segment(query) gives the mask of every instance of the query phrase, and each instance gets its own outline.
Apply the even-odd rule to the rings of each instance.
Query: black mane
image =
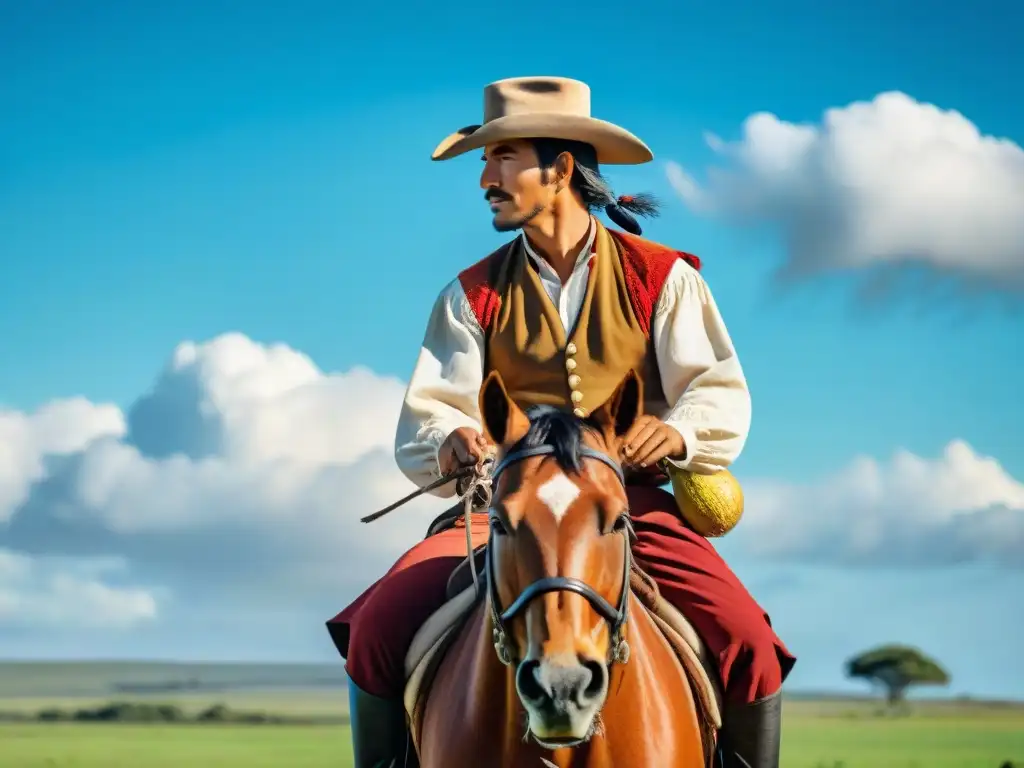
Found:
[[[596,425],[591,421],[576,416],[572,413],[552,406],[538,405],[530,408],[525,412],[531,424],[527,434],[508,450],[511,452],[548,445],[554,449],[553,458],[564,471],[582,472],[581,450],[584,434],[599,434]]]

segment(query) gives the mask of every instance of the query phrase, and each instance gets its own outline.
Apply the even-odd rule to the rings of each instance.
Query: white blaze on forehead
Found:
[[[560,472],[540,486],[537,492],[537,496],[541,502],[548,506],[555,519],[556,523],[560,522],[572,504],[578,497],[580,493],[580,488],[563,473]]]

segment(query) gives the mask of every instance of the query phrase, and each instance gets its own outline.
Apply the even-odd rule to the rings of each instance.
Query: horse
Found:
[[[421,768],[464,766],[551,768],[696,768],[712,764],[713,745],[708,745],[706,713],[702,714],[693,677],[670,639],[673,633],[639,596],[637,568],[631,557],[632,532],[623,468],[617,459],[623,438],[642,410],[642,385],[634,372],[626,376],[606,403],[586,418],[551,407],[537,407],[525,412],[510,398],[497,372],[483,382],[479,399],[484,431],[497,448],[489,483],[488,533],[481,583],[458,625],[436,647],[429,678],[408,705],[415,753]]]

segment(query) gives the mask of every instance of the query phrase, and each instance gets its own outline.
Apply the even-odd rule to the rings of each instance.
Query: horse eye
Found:
[[[507,534],[507,530],[504,524],[498,516],[491,516],[489,520],[490,527],[495,534],[499,536],[505,535]]]
[[[611,530],[616,533],[621,533],[627,528],[628,522],[628,512],[624,512],[617,517]]]

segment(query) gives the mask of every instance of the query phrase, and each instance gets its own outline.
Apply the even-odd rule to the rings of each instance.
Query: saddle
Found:
[[[654,580],[634,563],[630,575],[631,591],[660,630],[686,672],[696,704],[704,743],[704,752],[710,762],[714,753],[717,732],[721,725],[722,694],[715,662],[696,630],[683,614],[661,596]],[[427,619],[415,635],[406,655],[404,704],[409,718],[412,739],[418,750],[422,708],[432,679],[448,648],[473,611],[485,597],[486,591],[477,592],[474,587],[469,557],[453,571],[448,580],[445,603]],[[445,512],[433,521],[427,532],[428,536],[451,527],[461,514],[461,504]],[[473,561],[479,575],[483,573],[486,559],[486,544],[474,549]]]

